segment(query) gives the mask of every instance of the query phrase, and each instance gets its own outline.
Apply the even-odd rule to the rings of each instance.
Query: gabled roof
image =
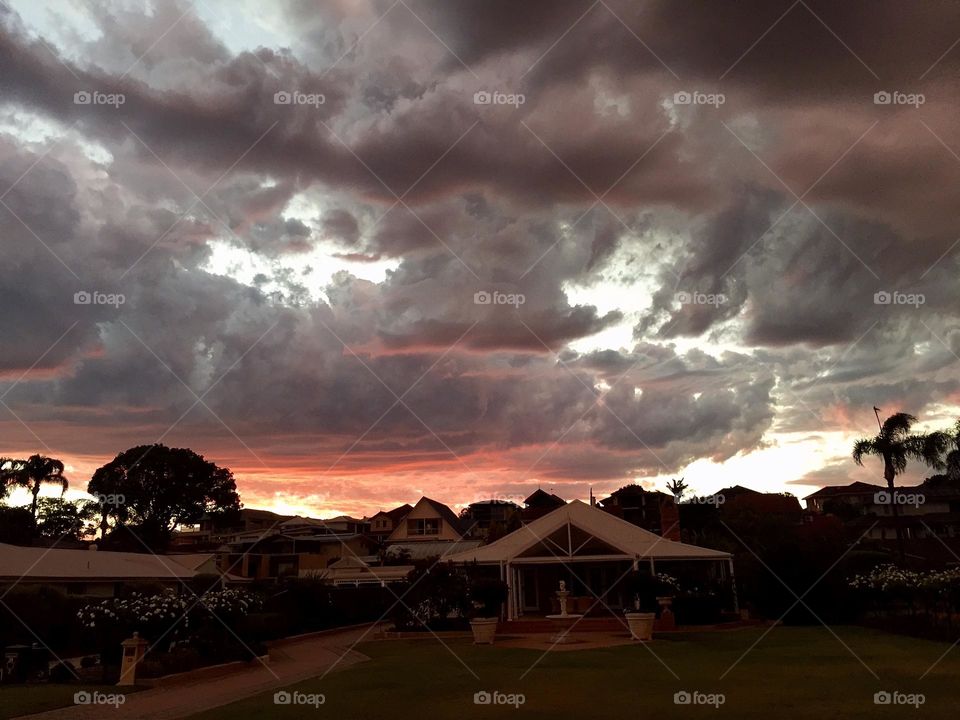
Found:
[[[577,500],[573,500],[523,527],[490,544],[476,549],[447,556],[446,560],[459,563],[496,563],[509,561],[536,546],[553,533],[568,524],[616,549],[624,555],[637,558],[672,559],[723,559],[731,557],[729,553],[669,540],[619,518],[605,511]]]
[[[396,558],[404,555],[413,561],[430,559],[440,557],[445,558],[466,551],[475,549],[482,544],[480,540],[461,540],[455,541],[429,540],[396,543],[388,546],[385,553],[387,558]]]
[[[371,516],[370,520],[371,520],[381,515],[385,515],[391,519],[395,524],[404,518],[413,508],[410,504],[406,503],[398,507],[388,511],[380,511]]]
[[[148,553],[116,552],[107,551],[28,547],[0,544],[0,579],[9,580],[85,581],[139,579],[171,580],[192,578],[196,575],[195,571],[176,561],[173,556],[159,556]]]
[[[211,561],[215,563],[216,559],[216,555],[212,553],[179,553],[166,556],[172,560],[194,572],[198,572],[200,568]]]
[[[875,485],[857,481],[845,486],[826,486],[806,497],[803,499],[826,497],[833,497],[843,495],[871,494],[885,489],[885,487],[880,485]]]
[[[545,492],[539,488],[524,500],[524,504],[529,507],[532,506],[555,505],[560,506],[567,502],[555,494]]]
[[[420,502],[424,502],[430,505],[438,515],[444,519],[461,537],[464,533],[464,529],[458,516],[450,507],[438,501],[433,500],[423,495]]]

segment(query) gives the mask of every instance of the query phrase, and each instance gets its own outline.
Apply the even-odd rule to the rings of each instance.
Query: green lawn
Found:
[[[960,694],[960,648],[948,655],[923,681],[918,678],[948,649],[949,644],[918,640],[851,627],[839,627],[834,630],[879,677],[878,681],[824,628],[777,628],[768,634],[722,681],[720,677],[760,635],[761,630],[677,635],[655,641],[648,649],[635,645],[602,650],[549,653],[521,680],[542,652],[475,646],[462,639],[447,644],[480,679],[475,679],[454,655],[434,639],[368,642],[357,648],[372,660],[289,688],[304,693],[322,693],[327,701],[317,709],[274,705],[272,692],[195,716],[203,720],[265,720],[312,717],[382,720],[386,717],[426,717],[434,720],[502,717],[515,708],[474,705],[473,694],[482,690],[524,694],[525,702],[516,716],[554,720],[561,718],[736,718],[829,719],[902,717],[955,718]],[[926,694],[919,712],[911,706],[875,706],[872,696],[879,690]],[[720,707],[675,705],[674,693],[681,690],[725,694],[725,703]],[[680,677],[676,680],[664,664]]]
[[[114,686],[99,686],[64,684],[37,684],[35,685],[18,685],[0,686],[0,720],[4,720],[26,714],[32,714],[67,706],[74,704],[74,696],[78,691],[99,692],[106,694],[113,694],[120,692],[127,694],[134,692],[141,688],[129,687],[121,689]],[[104,717],[109,717],[109,712],[114,707],[108,706],[103,709]]]

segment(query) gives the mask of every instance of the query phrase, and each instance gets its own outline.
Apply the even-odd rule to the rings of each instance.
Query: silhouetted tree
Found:
[[[55,484],[61,486],[61,494],[67,490],[69,484],[67,479],[64,475],[64,464],[57,459],[35,454],[25,460],[15,459],[5,459],[0,462],[0,480],[7,490],[16,487],[22,487],[32,493],[31,514],[35,519],[37,515],[38,498],[42,486],[46,484]]]
[[[949,439],[945,433],[937,432],[926,434],[915,434],[910,432],[913,425],[917,422],[917,418],[909,414],[900,412],[890,416],[880,426],[880,432],[872,438],[856,440],[852,455],[854,461],[859,465],[863,466],[863,459],[868,456],[875,456],[883,460],[884,468],[884,478],[891,495],[891,505],[896,531],[898,551],[901,561],[905,558],[902,528],[898,505],[895,498],[895,478],[904,472],[910,459],[921,461],[936,469],[942,468],[944,464],[941,458],[948,445]]]
[[[112,517],[117,525],[116,530],[132,531],[151,548],[165,548],[172,532],[179,525],[197,523],[204,515],[237,510],[241,505],[234,478],[230,470],[216,465],[189,449],[168,447],[157,444],[130,448],[96,471],[88,486],[88,492],[98,497],[103,509],[103,518]]]

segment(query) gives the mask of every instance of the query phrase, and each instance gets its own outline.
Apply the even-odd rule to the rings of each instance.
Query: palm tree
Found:
[[[679,501],[688,488],[687,484],[684,482],[684,478],[680,478],[679,480],[675,479],[671,479],[666,486],[668,490],[675,496],[676,501]]]
[[[45,484],[58,484],[61,488],[61,495],[68,489],[68,479],[63,475],[64,469],[63,463],[57,459],[35,454],[25,460],[13,459],[6,459],[0,463],[0,480],[5,488],[16,487],[21,487],[29,490],[32,494],[31,512],[35,520],[37,515],[38,499],[41,487]]]
[[[936,469],[942,468],[944,463],[941,457],[947,448],[949,439],[946,433],[940,432],[914,434],[910,432],[918,418],[903,412],[893,414],[880,424],[880,432],[873,438],[857,440],[854,444],[852,458],[861,467],[865,456],[875,456],[881,458],[884,464],[884,477],[889,491],[900,559],[904,560],[903,536],[898,504],[895,495],[895,478],[905,471],[908,460],[918,460]]]
[[[960,480],[960,420],[958,420],[948,435],[952,448],[947,454],[945,460],[945,470],[950,482],[955,482]]]
[[[2,504],[6,498],[9,491],[9,486],[5,474],[15,461],[12,458],[0,457],[0,504]]]

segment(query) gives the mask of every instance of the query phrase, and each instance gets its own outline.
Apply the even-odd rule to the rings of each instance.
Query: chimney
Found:
[[[665,539],[679,542],[681,538],[680,525],[679,506],[674,498],[669,497],[667,498],[662,498],[660,504],[660,516],[661,534]]]

